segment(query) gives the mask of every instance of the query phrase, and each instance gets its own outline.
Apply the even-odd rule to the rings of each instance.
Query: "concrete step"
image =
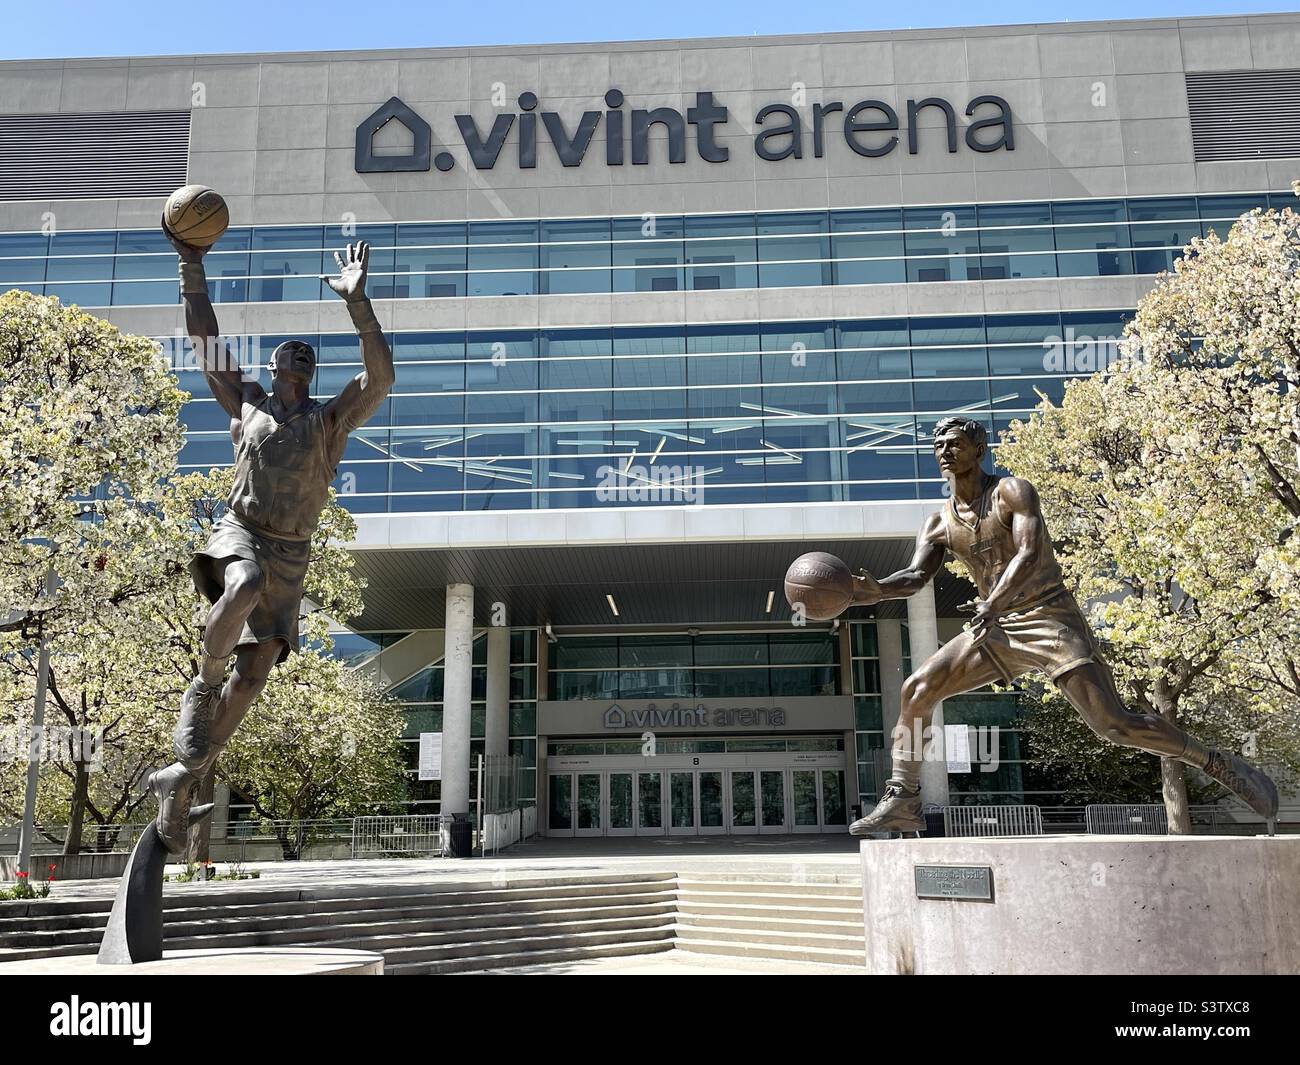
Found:
[[[491,881],[462,881],[416,885],[350,884],[313,886],[309,888],[256,888],[234,887],[215,890],[204,885],[164,885],[163,911],[209,907],[223,913],[242,906],[269,907],[265,912],[287,912],[307,901],[315,906],[337,900],[365,901],[378,907],[396,899],[426,900],[435,896],[444,901],[483,898],[486,890],[500,898],[521,897],[536,898],[570,891],[577,886],[597,886],[614,891],[650,883],[673,884],[676,878],[672,873],[640,872],[624,874],[596,874],[585,876],[512,878],[506,883],[494,886]],[[106,921],[113,898],[54,899],[0,902],[0,935],[11,928],[11,921],[35,918],[103,914]]]
[[[753,894],[734,886],[728,890],[704,890],[679,888],[678,894],[679,904],[687,909],[695,905],[764,907],[770,910],[795,908],[808,909],[855,910],[861,913],[862,901],[861,896],[843,895],[800,895],[793,885],[787,885],[785,893],[766,892]]]
[[[745,957],[757,957],[805,963],[821,963],[861,968],[865,973],[865,953],[847,949],[835,949],[807,946],[786,946],[773,944],[732,942],[706,939],[684,939],[678,938],[677,949],[706,954]]]
[[[529,934],[497,939],[486,939],[467,944],[429,945],[390,948],[369,947],[384,952],[386,971],[401,972],[449,972],[533,963],[557,952],[568,952],[569,957],[588,957],[592,947],[608,948],[600,953],[616,955],[645,952],[644,944],[661,944],[663,949],[671,949],[674,942],[673,926],[665,922],[661,927],[647,927],[639,929],[618,928],[565,932],[548,935]]]
[[[726,913],[708,914],[679,911],[677,915],[678,925],[697,928],[742,931],[751,929],[790,932],[809,932],[847,937],[861,941],[865,938],[862,920],[826,920],[811,916],[805,917],[801,911],[796,911],[779,918],[766,915],[737,915]],[[820,911],[809,911],[810,915]]]
[[[674,949],[671,938],[634,939],[608,944],[589,944],[577,947],[536,950],[520,953],[504,953],[472,958],[460,958],[443,961],[385,964],[385,975],[465,974],[470,975],[494,975],[503,974],[516,967],[543,964],[557,964],[603,957],[622,957],[667,952]]]
[[[223,934],[292,936],[314,941],[355,929],[380,928],[397,932],[407,930],[443,930],[492,928],[496,925],[545,922],[557,915],[580,913],[635,916],[650,914],[676,914],[675,900],[671,891],[648,893],[549,899],[521,904],[492,904],[485,910],[468,903],[460,906],[434,906],[401,911],[353,910],[322,914],[307,913],[233,919],[171,920],[165,925],[165,943],[174,949],[176,941]],[[102,928],[81,929],[16,933],[3,937],[7,947],[33,947],[72,944],[99,944]],[[8,955],[0,949],[0,958]]]
[[[332,946],[340,948],[372,950],[381,953],[427,951],[434,957],[451,957],[482,952],[485,944],[518,942],[581,933],[648,934],[671,936],[675,914],[670,902],[653,907],[631,907],[635,912],[584,909],[567,912],[549,912],[533,922],[502,918],[492,925],[460,928],[430,928],[426,922],[394,923],[381,921],[354,925],[318,926],[294,930],[244,931],[228,929],[192,936],[168,935],[163,943],[166,950],[201,949],[235,950],[263,946]],[[4,954],[5,961],[93,953],[98,941],[18,948]]]
[[[312,945],[373,950],[384,954],[389,974],[485,972],[527,965],[683,949],[692,953],[862,968],[862,893],[856,884],[743,879],[741,875],[681,879],[671,873],[635,872],[572,877],[533,876],[506,882],[460,881],[454,883],[348,884],[296,889],[215,890],[205,885],[166,893],[166,949],[232,949],[271,945]],[[94,953],[108,917],[108,898],[22,904],[21,912],[0,907],[0,958],[11,959]]]
[[[865,966],[860,962],[850,964],[822,961],[800,963],[789,959],[776,959],[752,954],[747,960],[760,963],[755,972],[767,972],[770,964],[788,963],[788,973],[802,975],[868,975]],[[739,955],[712,955],[704,951],[692,949],[684,952],[689,954],[691,964],[722,969],[736,969],[744,964]]]
[[[597,880],[559,884],[549,880],[540,886],[444,891],[435,886],[416,892],[378,896],[363,892],[321,900],[294,899],[271,902],[249,902],[237,899],[213,902],[211,894],[204,893],[198,906],[170,905],[164,909],[168,925],[182,921],[213,920],[228,922],[259,918],[291,918],[308,914],[317,917],[366,911],[401,915],[405,911],[475,906],[482,912],[512,912],[522,904],[538,907],[567,905],[573,898],[614,899],[674,890],[671,878],[620,880],[611,884]],[[79,914],[34,915],[0,921],[0,954],[13,935],[40,931],[103,930],[109,916],[107,908]]]
[[[748,880],[738,876],[726,878],[721,877],[705,879],[680,876],[677,881],[680,891],[730,891],[743,890],[746,894],[761,895],[785,895],[794,891],[804,897],[822,896],[855,897],[860,900],[862,893],[860,881],[853,883],[807,883],[789,880]]]
[[[447,957],[481,953],[486,942],[522,942],[536,938],[551,938],[587,932],[623,935],[664,930],[671,935],[672,913],[656,913],[638,916],[599,917],[583,911],[569,918],[534,924],[506,924],[485,928],[460,930],[396,929],[386,924],[312,929],[306,932],[288,933],[265,932],[220,934],[166,940],[168,949],[208,949],[237,950],[250,947],[305,945],[376,951],[387,956],[396,952],[412,957],[412,952],[428,952],[422,956]]]
[[[705,900],[679,897],[678,904],[681,911],[706,915],[711,914],[778,919],[785,915],[796,915],[828,920],[862,922],[862,907],[860,903],[856,905],[806,905],[790,902],[788,898],[778,905],[764,899],[741,902]]]
[[[865,957],[864,937],[844,934],[806,931],[770,931],[752,927],[739,929],[714,926],[698,926],[678,923],[677,934],[679,944],[697,940],[743,944],[754,952],[760,952],[765,947],[807,947],[854,952]]]

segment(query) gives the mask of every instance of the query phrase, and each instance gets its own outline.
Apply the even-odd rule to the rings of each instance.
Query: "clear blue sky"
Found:
[[[205,3],[152,0],[9,0],[1,20],[0,59],[483,45],[811,33],[860,30],[1232,14],[1284,10],[1283,1],[1252,3],[1233,0],[1092,0],[1085,2],[998,0],[978,5],[941,0],[926,2],[863,3],[852,0],[651,0],[489,0],[485,3],[438,0],[312,0],[217,0]]]

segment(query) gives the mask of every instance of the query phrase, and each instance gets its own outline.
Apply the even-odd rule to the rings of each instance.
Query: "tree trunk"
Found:
[[[1161,769],[1162,791],[1166,811],[1170,834],[1191,834],[1190,811],[1185,776],[1185,767],[1181,761],[1171,758],[1161,757]]]
[[[210,848],[211,814],[189,830],[188,847],[188,861],[199,863],[210,860]],[[210,768],[201,783],[194,801],[195,806],[213,801],[215,786],[215,766]]]
[[[74,785],[70,807],[68,828],[63,848],[63,855],[75,855],[80,853],[85,810],[88,798],[88,783],[89,773],[87,765],[84,761],[78,759],[75,763]]]

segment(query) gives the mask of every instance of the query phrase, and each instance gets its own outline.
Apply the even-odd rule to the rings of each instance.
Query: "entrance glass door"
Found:
[[[730,829],[733,834],[746,834],[758,832],[756,774],[751,770],[734,770],[729,773],[731,809]]]
[[[575,834],[579,836],[603,835],[602,810],[602,773],[577,773]]]
[[[670,810],[669,833],[679,835],[694,835],[697,829],[696,816],[695,773],[691,771],[677,771],[669,773],[669,788]]]
[[[845,774],[844,770],[823,769],[819,771],[821,779],[821,792],[823,815],[823,824],[828,830],[848,824],[845,785]]]
[[[725,802],[723,786],[723,773],[719,770],[708,770],[697,773],[698,787],[699,834],[719,834],[726,831],[725,812]]]
[[[830,761],[786,765],[762,751],[757,765],[731,767],[702,759],[659,762],[662,768],[646,769],[645,759],[614,760],[608,769],[585,759],[570,768],[555,766],[546,775],[546,793],[542,800],[545,831],[550,835],[591,837],[611,835],[684,836],[719,834],[834,833],[848,824],[846,771]]]
[[[847,810],[845,794],[845,772],[837,769],[795,769],[790,772],[793,820],[792,832],[833,832],[847,824]]]
[[[573,774],[550,774],[548,782],[548,829],[551,835],[573,835]]]
[[[760,832],[774,833],[786,831],[785,770],[763,770],[759,772],[760,782]]]
[[[608,835],[631,835],[635,833],[634,810],[634,785],[632,772],[611,771],[608,775]]]
[[[797,833],[818,832],[822,829],[819,807],[818,769],[797,769],[791,771],[791,787],[793,820],[792,831]]]
[[[636,804],[637,814],[636,835],[663,835],[665,830],[663,804],[663,774],[658,772],[637,772],[637,789]]]

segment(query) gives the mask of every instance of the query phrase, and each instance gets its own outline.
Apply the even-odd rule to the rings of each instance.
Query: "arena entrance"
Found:
[[[546,831],[549,836],[687,836],[842,832],[848,822],[845,752],[839,750],[690,754],[664,754],[651,758],[624,755],[558,756],[547,759]]]

